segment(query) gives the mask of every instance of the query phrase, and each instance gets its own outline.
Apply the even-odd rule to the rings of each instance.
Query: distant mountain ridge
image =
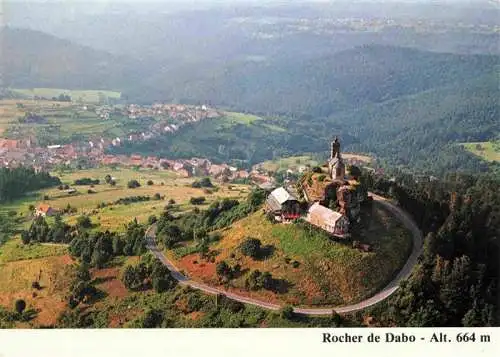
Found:
[[[23,29],[4,27],[0,29],[1,48],[2,54],[0,58],[0,72],[2,76],[2,86],[23,88],[36,87],[48,87],[78,89],[110,89],[122,87],[128,80],[134,80],[133,63],[107,53],[73,43],[41,32]]]
[[[196,70],[190,73],[187,69],[156,74],[145,82],[149,88],[157,88],[156,93],[141,92],[137,96],[165,98],[187,101],[207,100],[233,109],[264,113],[307,113],[321,116],[356,108],[369,103],[377,103],[403,96],[456,83],[464,83],[470,80],[491,72],[500,63],[497,55],[462,55],[428,52],[407,48],[377,45],[367,45],[344,51],[331,55],[307,60],[290,58],[259,62],[239,61],[217,66],[213,65],[206,71]]]

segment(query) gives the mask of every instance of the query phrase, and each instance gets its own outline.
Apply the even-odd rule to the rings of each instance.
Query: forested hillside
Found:
[[[372,311],[382,325],[418,326],[498,326],[499,321],[498,300],[498,275],[500,211],[500,184],[498,177],[488,176],[479,177],[451,174],[442,181],[416,184],[411,180],[398,180],[406,183],[395,184],[383,179],[366,178],[371,190],[395,197],[402,207],[410,213],[425,234],[424,251],[417,266],[408,280],[402,283],[396,294],[387,301],[376,306]]]
[[[268,116],[263,120],[246,124],[227,125],[218,120],[208,121],[185,128],[175,136],[163,136],[150,141],[123,146],[115,151],[126,153],[141,152],[159,152],[165,156],[187,157],[204,155],[217,160],[226,161],[232,159],[248,160],[249,165],[271,158],[309,152],[326,153],[329,142],[333,135],[341,135],[345,150],[370,153],[392,166],[400,166],[424,173],[441,175],[449,171],[462,171],[477,172],[486,171],[497,164],[488,164],[458,145],[463,142],[486,141],[496,137],[500,131],[499,104],[500,91],[497,84],[497,73],[493,71],[468,79],[458,76],[456,82],[413,93],[415,89],[408,84],[406,90],[394,86],[391,90],[406,94],[397,96],[393,99],[381,100],[380,89],[373,83],[367,86],[364,105],[356,106],[353,101],[348,105],[357,108],[333,113],[327,116],[291,112],[278,116]],[[316,100],[313,96],[306,97],[305,93],[297,98]],[[369,95],[369,88],[374,88],[374,95]],[[351,98],[361,98],[357,93]],[[441,83],[452,81],[444,78]],[[322,111],[318,103],[317,110]]]
[[[128,91],[131,98],[141,98],[146,101],[151,98],[162,98],[175,99],[188,102],[204,100],[222,106],[227,106],[234,109],[260,113],[274,113],[289,114],[305,113],[317,116],[324,116],[358,107],[365,104],[382,102],[403,96],[449,85],[465,83],[470,80],[491,72],[499,63],[498,56],[462,55],[434,53],[399,47],[375,45],[367,45],[329,55],[306,60],[299,57],[275,58],[260,62],[236,61],[216,65],[210,64],[198,66],[189,71],[189,66],[183,70],[155,74],[151,79],[147,79],[148,89],[155,89],[155,93],[137,88]]]
[[[328,119],[331,123],[347,129],[356,138],[350,147],[353,151],[372,152],[385,159],[392,165],[399,165],[416,168],[421,171],[440,174],[455,170],[486,171],[489,165],[463,149],[458,143],[463,142],[486,141],[496,137],[500,130],[500,105],[498,100],[500,92],[496,73],[491,73],[474,80],[427,91],[414,95],[405,96],[378,104],[364,106],[357,110],[332,116]]]

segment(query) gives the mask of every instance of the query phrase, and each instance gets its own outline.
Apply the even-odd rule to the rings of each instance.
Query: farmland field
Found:
[[[246,124],[250,124],[256,121],[263,120],[262,118],[255,115],[233,112],[224,112],[225,116],[226,114],[226,119],[231,122],[238,123]]]
[[[93,222],[101,229],[122,231],[125,224],[136,218],[140,222],[146,222],[150,215],[160,215],[170,199],[175,200],[175,208],[179,211],[188,211],[195,207],[189,203],[190,197],[206,196],[206,203],[201,208],[222,197],[237,198],[245,197],[248,191],[248,187],[244,185],[221,185],[217,190],[207,194],[203,189],[190,187],[194,178],[180,178],[175,172],[145,169],[137,170],[119,167],[114,169],[103,167],[89,170],[79,170],[69,173],[53,173],[53,175],[59,176],[62,182],[69,185],[78,191],[73,194],[69,194],[65,191],[57,188],[45,189],[14,202],[0,206],[0,212],[15,211],[27,217],[29,216],[29,205],[36,206],[43,202],[58,210],[64,209],[69,205],[77,209],[76,214],[63,216],[69,224],[74,224],[78,216],[85,214],[90,215]],[[151,196],[149,201],[115,205],[97,209],[97,205],[101,203],[111,203],[121,198],[129,197],[131,196]],[[100,184],[93,187],[86,185],[73,185],[74,181],[83,178],[100,179]],[[127,182],[133,179],[138,180],[142,187],[134,188],[127,188]],[[108,173],[116,182],[116,186],[112,186],[105,183],[104,178]],[[157,192],[164,198],[154,201],[153,197]],[[146,185],[149,180],[153,181],[153,185]],[[95,193],[87,193],[90,189]],[[43,199],[48,196],[48,200]]]
[[[31,89],[10,89],[15,93],[26,97],[31,98],[35,96],[43,97],[48,99],[59,96],[61,94],[69,95],[71,97],[73,102],[95,103],[99,103],[101,99],[111,98],[114,99],[119,99],[121,94],[120,92],[111,91],[103,90],[73,90],[54,88],[33,88]]]
[[[14,120],[18,117],[23,115],[23,111],[21,109],[17,108],[16,103],[20,101],[12,100],[0,100],[0,137],[2,134],[10,124]]]
[[[148,128],[151,123],[147,121],[132,120],[120,112],[112,112],[109,119],[102,119],[90,108],[86,108],[81,104],[41,100],[9,99],[0,101],[0,136],[12,139],[24,139],[30,136],[36,137],[39,147],[53,144],[61,144],[91,139],[97,137],[104,137],[110,139],[125,136],[131,132],[136,132]],[[39,123],[23,122],[26,113],[34,113],[43,118]]]
[[[307,155],[300,156],[294,156],[286,157],[272,160],[264,161],[258,165],[267,171],[276,171],[274,172],[284,171],[289,169],[293,170],[297,170],[299,167],[308,165],[312,166],[316,166],[322,164],[316,160],[312,157]],[[350,153],[342,153],[342,157],[349,160],[358,160],[367,164],[371,163],[373,159],[369,156],[360,154]]]
[[[266,161],[260,164],[262,168],[268,171],[276,171],[274,172],[284,171],[288,169],[297,169],[298,167],[307,165],[314,166],[318,165],[318,162],[309,156],[291,156],[293,157],[288,157],[272,160]]]
[[[262,212],[258,212],[237,222],[230,228],[221,232],[223,238],[210,249],[218,254],[215,262],[203,261],[198,254],[187,255],[181,258],[170,250],[167,254],[175,260],[178,268],[185,271],[191,278],[215,285],[220,284],[215,272],[217,262],[224,260],[231,266],[239,264],[243,275],[230,281],[228,288],[241,294],[269,301],[292,304],[296,306],[330,306],[354,303],[372,295],[386,284],[402,267],[411,249],[411,235],[397,219],[375,202],[372,208],[367,207],[363,209],[363,226],[353,232],[353,239],[371,245],[373,250],[369,252],[362,252],[353,248],[351,243],[331,240],[326,234],[303,223],[283,225],[270,223]],[[288,287],[287,291],[275,293],[268,290],[248,291],[245,287],[245,280],[253,270],[272,273],[273,278],[286,280]],[[274,247],[274,252],[266,258],[255,260],[242,254],[238,247],[248,237],[257,238],[262,242],[262,246]]]
[[[478,142],[464,143],[463,145],[467,150],[476,155],[487,161],[491,162],[495,161],[500,162],[500,141],[490,141],[488,142]]]

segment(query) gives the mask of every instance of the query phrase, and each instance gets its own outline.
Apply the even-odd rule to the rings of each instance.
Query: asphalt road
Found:
[[[370,193],[373,198],[373,200],[381,204],[395,215],[412,232],[413,240],[413,244],[412,251],[407,261],[401,270],[387,286],[371,297],[355,304],[326,308],[294,308],[294,311],[300,313],[308,315],[330,315],[334,309],[337,313],[345,313],[358,311],[382,301],[394,293],[397,289],[400,281],[409,277],[414,266],[417,262],[417,260],[422,251],[423,241],[422,234],[412,219],[401,209],[383,197]],[[171,271],[173,277],[182,285],[186,285],[199,290],[212,294],[222,294],[234,300],[272,310],[279,310],[282,306],[232,293],[225,290],[194,281],[183,275],[175,266],[158,248],[155,240],[156,236],[155,232],[156,226],[152,224],[146,232],[147,246],[150,251]]]

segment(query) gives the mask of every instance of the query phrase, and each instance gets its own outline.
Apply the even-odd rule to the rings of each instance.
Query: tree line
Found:
[[[17,167],[19,168],[0,168],[0,203],[4,203],[23,196],[29,192],[49,187],[60,185],[62,181],[57,177],[52,176],[47,172],[42,171],[37,173],[33,168]]]
[[[362,176],[370,189],[395,198],[403,209],[410,213],[425,235],[423,254],[409,279],[401,283],[400,288],[389,300],[375,307],[372,311],[383,325],[418,326],[498,326],[498,278],[500,207],[500,182],[497,176],[489,175],[479,175],[449,174],[442,180],[415,183],[415,179],[408,175],[397,175],[395,182],[389,181],[385,178],[376,178],[366,173]]]

